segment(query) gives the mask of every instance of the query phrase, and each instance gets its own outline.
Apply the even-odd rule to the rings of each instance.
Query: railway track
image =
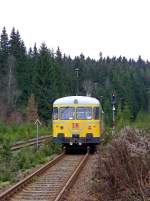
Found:
[[[65,155],[65,152],[64,152],[58,156],[53,160],[49,162],[40,169],[17,184],[2,194],[0,196],[0,200],[3,201],[34,201],[38,200],[49,201],[59,201],[63,196],[67,189],[71,187],[75,181],[78,175],[86,163],[87,160],[89,155],[89,150],[86,155]]]
[[[18,150],[22,148],[35,145],[37,143],[37,139],[35,138],[30,140],[29,140],[25,142],[20,142],[13,145],[12,144],[11,150],[14,151]],[[48,140],[52,137],[48,135],[40,137],[39,136],[38,143],[40,144],[46,141],[47,140]]]

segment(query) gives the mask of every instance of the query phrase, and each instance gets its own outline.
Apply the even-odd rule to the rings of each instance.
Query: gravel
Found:
[[[76,181],[76,182],[72,188],[67,192],[65,196],[62,200],[65,201],[95,201],[97,200],[95,195],[94,195],[92,191],[93,181],[94,171],[95,173],[96,167],[97,155],[96,153],[92,155],[91,154],[89,160],[88,160],[86,165],[83,169]]]

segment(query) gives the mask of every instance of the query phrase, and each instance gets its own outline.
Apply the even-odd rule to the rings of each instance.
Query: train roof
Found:
[[[53,105],[60,105],[58,104],[63,105],[77,104],[84,105],[88,104],[87,105],[91,104],[96,105],[100,105],[100,103],[98,99],[92,97],[82,96],[70,96],[66,97],[63,97],[58,99],[54,101]]]

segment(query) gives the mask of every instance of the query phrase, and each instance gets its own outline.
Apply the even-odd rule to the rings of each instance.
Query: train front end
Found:
[[[58,99],[54,102],[53,107],[53,138],[55,143],[57,143],[61,144],[66,147],[81,146],[91,146],[89,147],[95,146],[95,145],[100,143],[101,139],[101,107],[100,102],[96,99],[91,97],[77,96],[69,96],[71,97],[66,97]]]

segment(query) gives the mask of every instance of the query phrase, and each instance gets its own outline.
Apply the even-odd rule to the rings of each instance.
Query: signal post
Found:
[[[112,98],[111,96],[112,100],[112,134],[114,134],[115,128],[115,111],[116,97],[114,91],[112,94]]]

